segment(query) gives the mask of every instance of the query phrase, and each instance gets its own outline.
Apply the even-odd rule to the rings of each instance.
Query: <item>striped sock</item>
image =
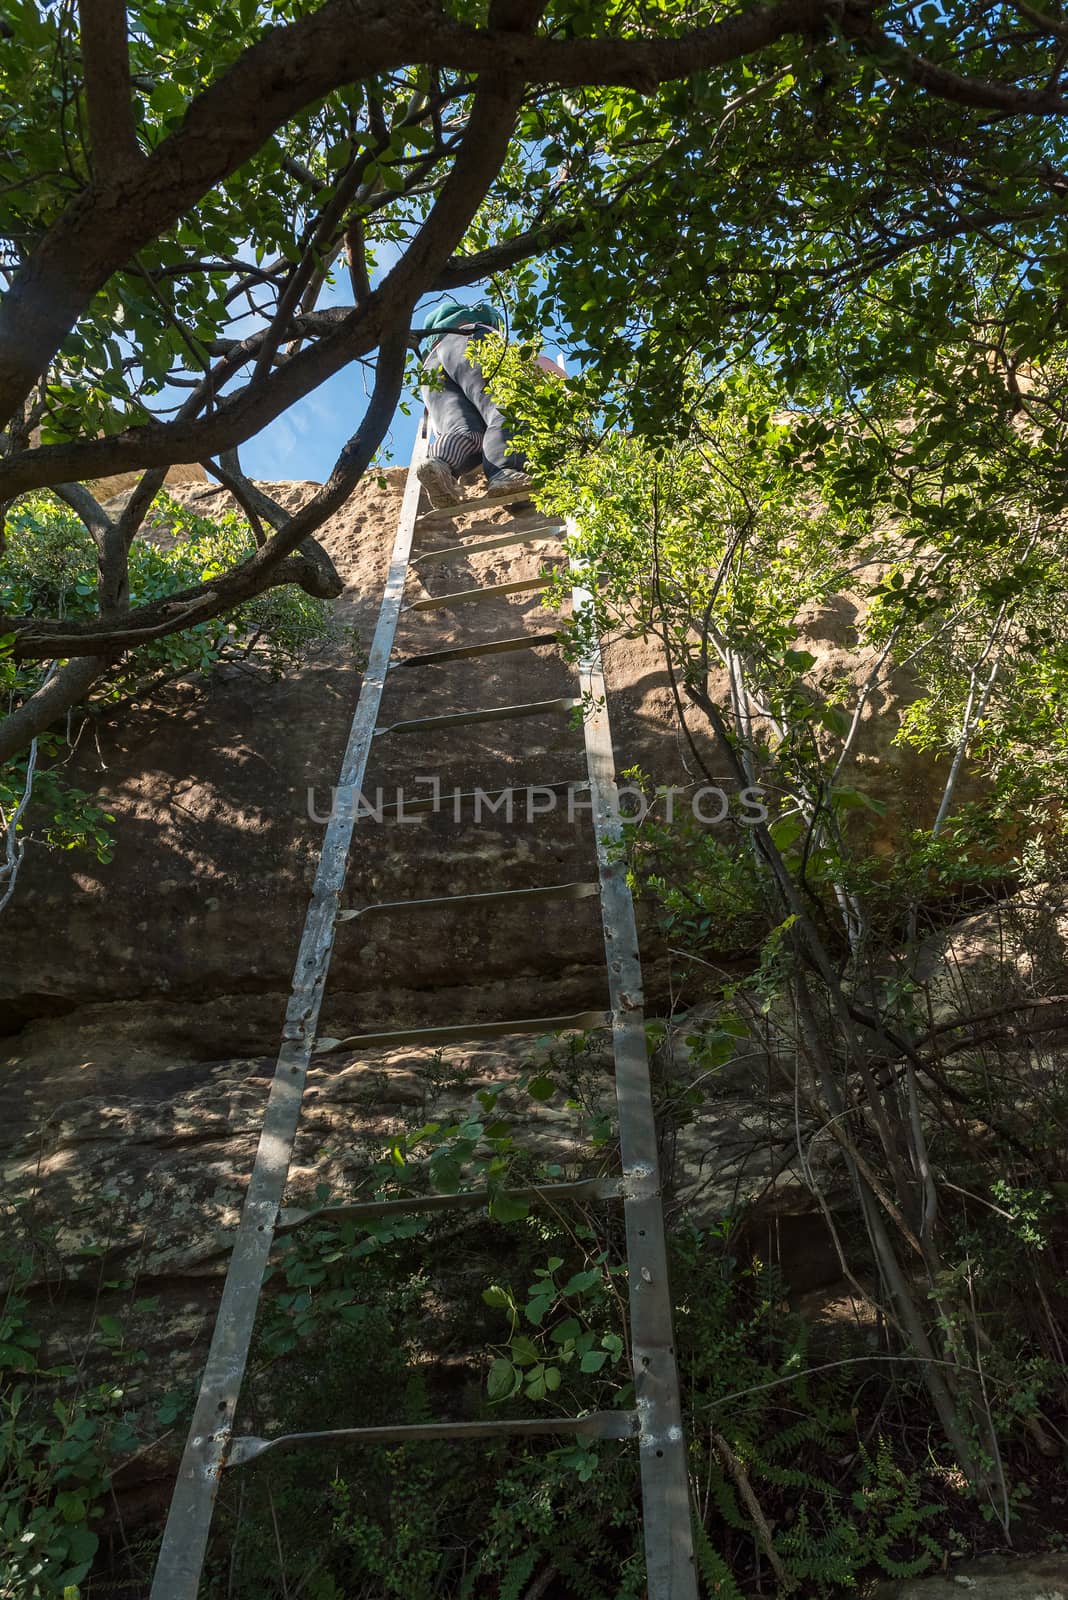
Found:
[[[457,477],[478,466],[482,459],[482,441],[483,435],[468,431],[453,431],[444,434],[434,441],[430,454],[431,458],[443,461]]]

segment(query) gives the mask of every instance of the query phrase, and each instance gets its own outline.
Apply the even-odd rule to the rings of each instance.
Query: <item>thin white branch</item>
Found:
[[[0,914],[4,911],[13,896],[19,871],[25,854],[25,841],[19,838],[19,830],[22,819],[31,801],[38,751],[38,739],[34,737],[29,747],[24,792],[9,820],[0,807],[0,824],[4,829],[4,860],[0,865]],[[56,671],[58,663],[54,661],[50,663],[41,687],[48,683]]]

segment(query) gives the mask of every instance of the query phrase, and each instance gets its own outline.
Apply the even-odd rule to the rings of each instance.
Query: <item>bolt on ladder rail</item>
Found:
[[[297,956],[283,1035],[255,1158],[157,1564],[150,1600],[196,1600],[221,1475],[275,1451],[304,1446],[527,1435],[638,1439],[648,1600],[697,1600],[687,1466],[674,1345],[660,1179],[634,910],[618,846],[622,835],[600,647],[594,641],[579,660],[579,697],[536,703],[530,714],[582,705],[590,802],[596,839],[597,881],[381,904],[366,911],[487,901],[551,897],[600,899],[608,976],[609,1010],[367,1034],[330,1044],[353,1051],[418,1042],[436,1043],[611,1024],[622,1170],[621,1181],[588,1180],[515,1191],[517,1198],[622,1199],[626,1241],[630,1330],[635,1398],[633,1411],[596,1412],[581,1416],[339,1429],[264,1439],[234,1436],[235,1415],[268,1258],[274,1241],[315,1217],[369,1218],[399,1211],[435,1211],[487,1203],[485,1190],[285,1212],[281,1208],[337,925],[354,914],[339,911],[357,807],[335,804],[328,821]],[[378,735],[523,714],[531,708],[512,706],[378,727],[378,713],[389,670],[548,644],[556,634],[531,634],[390,661],[399,615],[544,588],[545,577],[463,591],[403,605],[409,567],[457,554],[560,537],[564,525],[498,528],[493,537],[412,558],[414,533],[507,498],[499,493],[420,517],[417,469],[427,452],[425,419],[410,465],[380,611],[339,775],[338,793],[360,795],[371,745]],[[572,602],[576,615],[593,603],[572,560]]]

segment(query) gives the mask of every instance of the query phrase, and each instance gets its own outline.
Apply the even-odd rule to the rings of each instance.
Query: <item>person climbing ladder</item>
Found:
[[[502,322],[497,310],[486,301],[469,308],[449,298],[428,314],[423,331],[440,334],[424,359],[422,371],[425,380],[421,391],[434,435],[428,458],[418,469],[418,478],[436,509],[454,505],[464,497],[458,477],[482,465],[490,490],[513,489],[521,493],[532,487],[522,454],[509,448],[511,432],[507,419],[489,396],[482,367],[470,359],[469,346],[501,328]]]

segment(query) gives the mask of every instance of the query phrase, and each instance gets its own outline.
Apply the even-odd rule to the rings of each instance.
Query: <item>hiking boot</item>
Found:
[[[444,509],[459,503],[463,497],[461,486],[446,462],[431,457],[417,468],[417,477],[420,483],[426,490],[433,509]]]
[[[495,493],[500,490],[513,490],[517,492],[527,492],[534,486],[529,474],[522,470],[506,467],[495,473],[489,481],[489,489]]]

